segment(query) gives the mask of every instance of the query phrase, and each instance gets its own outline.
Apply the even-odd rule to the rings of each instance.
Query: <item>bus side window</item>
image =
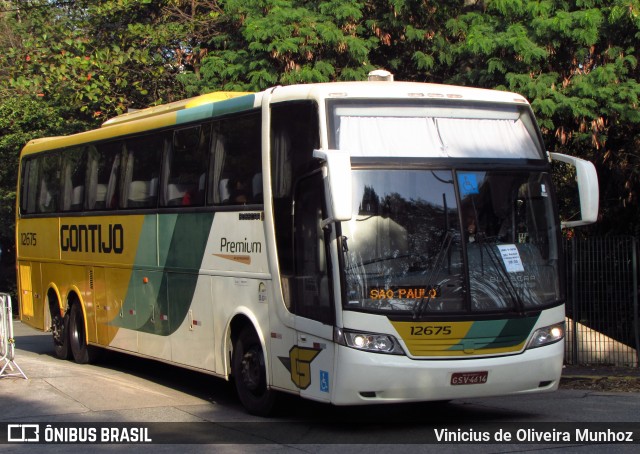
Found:
[[[59,155],[43,154],[38,157],[40,170],[39,174],[38,191],[38,199],[36,209],[37,213],[49,213],[57,211],[59,207],[60,191],[60,160]]]
[[[210,197],[209,202],[218,205],[234,205],[263,204],[261,173],[261,129],[259,112],[254,112],[248,115],[222,120],[214,123],[210,153]]]
[[[87,184],[89,192],[87,199],[87,208],[90,210],[101,210],[117,208],[118,204],[119,184],[119,175],[122,145],[122,142],[108,142],[89,149],[89,158]]]
[[[226,192],[228,181],[221,175],[224,164],[225,154],[225,143],[224,136],[218,131],[212,132],[212,139],[210,148],[209,171],[209,181],[207,199],[209,203],[217,204],[226,203],[228,196]]]
[[[86,156],[85,147],[65,150],[63,161],[62,196],[62,211],[77,211],[82,210],[84,206],[85,190]]]
[[[162,206],[201,206],[204,202],[205,179],[207,164],[207,155],[210,125],[199,126],[176,130],[173,134],[173,142],[165,156],[165,180],[162,202]]]
[[[147,208],[156,207],[158,191],[157,192],[160,169],[160,162],[165,142],[164,134],[137,138],[127,141],[126,145],[123,181],[120,198],[121,206],[128,208]]]
[[[98,176],[98,154],[95,146],[88,146],[86,155],[87,157],[87,167],[85,177],[86,208],[90,210],[94,209],[99,195],[97,180]],[[106,194],[106,187],[105,185],[101,195],[101,199],[103,202]]]
[[[38,161],[33,158],[23,160],[22,179],[22,184],[20,196],[21,214],[31,214],[36,212],[36,205],[38,182]]]

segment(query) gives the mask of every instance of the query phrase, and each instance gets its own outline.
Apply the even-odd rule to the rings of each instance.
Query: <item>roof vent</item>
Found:
[[[390,82],[394,80],[394,78],[393,74],[386,70],[381,69],[375,70],[374,70],[368,73],[368,81],[388,81]]]

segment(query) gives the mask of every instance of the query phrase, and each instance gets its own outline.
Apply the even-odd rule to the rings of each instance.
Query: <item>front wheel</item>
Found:
[[[258,337],[253,329],[247,328],[240,333],[234,347],[232,369],[238,396],[245,409],[251,414],[261,416],[268,416],[274,408],[276,393],[267,388],[265,360],[263,350]]]
[[[79,303],[76,302],[71,306],[69,318],[69,346],[75,362],[81,364],[85,364],[93,362],[96,356],[96,352],[95,347],[92,347],[87,344],[87,340],[83,313]]]

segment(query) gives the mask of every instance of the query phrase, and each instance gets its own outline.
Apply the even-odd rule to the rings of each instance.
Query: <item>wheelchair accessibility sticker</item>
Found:
[[[328,393],[329,391],[329,373],[326,371],[320,370],[320,391]]]
[[[479,191],[477,177],[475,173],[458,173],[458,181],[460,193],[461,197],[465,197],[468,195],[479,194]]]

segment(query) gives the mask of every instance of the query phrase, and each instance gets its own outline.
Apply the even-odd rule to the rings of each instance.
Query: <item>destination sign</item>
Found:
[[[439,286],[432,287],[424,286],[394,286],[389,288],[379,287],[370,287],[368,291],[369,298],[374,300],[381,299],[408,299],[431,298],[438,298],[441,294],[441,290]]]

